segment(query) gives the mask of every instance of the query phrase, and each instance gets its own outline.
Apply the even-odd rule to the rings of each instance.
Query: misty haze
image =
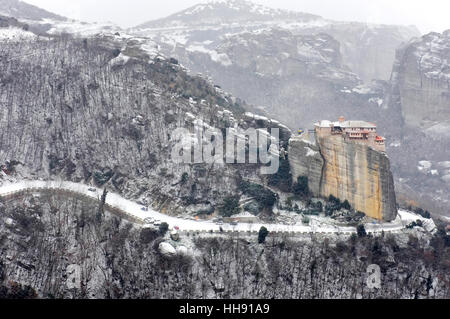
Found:
[[[448,299],[450,295],[450,47],[449,4],[442,1],[323,1],[223,0],[112,1],[0,0],[0,299],[175,299],[181,302],[168,311],[170,316],[192,314],[213,317],[214,309],[182,302],[193,299]],[[269,301],[245,309],[247,313],[272,315]]]

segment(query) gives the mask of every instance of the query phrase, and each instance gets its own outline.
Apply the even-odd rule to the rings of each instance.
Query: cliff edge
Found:
[[[289,161],[294,182],[300,176],[308,176],[310,190],[314,196],[325,197],[332,195],[342,200],[348,200],[353,208],[364,213],[368,216],[379,220],[388,221],[394,220],[397,215],[396,201],[393,178],[390,168],[390,162],[386,154],[367,145],[357,143],[348,140],[339,135],[325,137],[318,135],[314,144],[304,136],[291,138],[289,142]]]

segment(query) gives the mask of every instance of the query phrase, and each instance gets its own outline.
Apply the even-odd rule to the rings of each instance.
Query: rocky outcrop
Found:
[[[346,141],[340,136],[317,137],[316,145],[300,137],[292,138],[289,144],[289,160],[294,181],[300,176],[308,176],[310,190],[315,196],[326,197],[332,195],[342,200],[348,200],[353,208],[364,213],[368,216],[379,220],[390,221],[396,218],[397,212],[393,178],[388,157],[384,154],[364,145]]]
[[[300,137],[294,137],[289,140],[289,161],[292,175],[294,182],[301,176],[308,176],[309,180],[309,189],[315,194],[320,194],[320,188],[322,177],[322,173],[324,161],[320,153],[319,147],[308,140]]]
[[[161,44],[162,51],[172,55],[193,72],[207,74],[226,91],[258,107],[258,112],[275,118],[295,130],[317,120],[325,113],[332,117],[351,114],[357,118],[388,124],[395,116],[390,111],[381,107],[383,100],[386,83],[379,81],[364,84],[343,62],[340,43],[326,33],[304,35],[281,29],[272,29],[257,33],[247,32],[228,36],[214,46],[202,43],[173,46],[169,44]],[[163,39],[156,37],[155,41],[160,44]]]
[[[395,125],[400,128],[401,134],[394,138],[398,141],[388,146],[388,152],[393,165],[393,170],[399,198],[407,198],[409,202],[413,201],[422,207],[433,212],[448,211],[450,206],[450,184],[445,176],[449,174],[447,170],[438,163],[450,160],[450,150],[448,146],[450,142],[450,29],[440,34],[434,32],[413,40],[406,44],[398,50],[396,60],[393,68],[389,92],[385,100],[386,107],[401,114],[402,120]],[[423,170],[419,164],[424,161],[430,162],[431,169]]]
[[[392,102],[396,102],[400,105],[406,125],[427,129],[437,125],[446,121],[446,127],[450,126],[450,29],[441,34],[437,33],[431,33],[412,41],[397,51],[397,59],[394,65],[392,76],[393,93],[397,93]]]
[[[176,255],[176,249],[169,243],[165,242],[161,242],[158,247],[161,254],[162,254],[166,256],[171,257]]]
[[[385,154],[377,151],[365,145],[345,141],[342,137],[338,136],[317,139],[320,146],[320,151],[325,161],[320,192],[321,196],[327,196],[332,195],[343,200],[347,199],[355,209],[364,212],[367,216],[382,220],[389,221],[395,219],[397,213],[393,179],[390,169],[389,159]]]
[[[361,23],[331,23],[321,28],[321,32],[327,33],[340,42],[343,59],[343,63],[349,67],[354,72],[363,80],[367,83],[374,79],[388,80],[391,74],[392,68],[395,58],[396,51],[399,46],[413,38],[421,35],[418,29],[413,26],[385,25],[380,25]],[[309,29],[301,32],[310,32],[315,30]]]

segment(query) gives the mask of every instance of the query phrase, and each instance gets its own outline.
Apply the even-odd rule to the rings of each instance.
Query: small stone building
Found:
[[[346,121],[344,117],[340,117],[338,121],[334,122],[323,120],[315,123],[315,131],[318,136],[322,137],[340,135],[346,140],[352,141],[361,144],[366,144],[378,151],[385,152],[385,138],[377,134],[377,126],[373,123],[362,121]]]

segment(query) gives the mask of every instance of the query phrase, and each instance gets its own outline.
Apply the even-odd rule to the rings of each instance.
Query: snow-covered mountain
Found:
[[[231,34],[269,30],[273,28],[288,30],[295,34],[309,34],[326,33],[337,39],[340,43],[343,62],[364,81],[369,82],[373,79],[389,80],[391,67],[395,57],[395,50],[403,43],[408,41],[413,37],[421,36],[419,32],[414,26],[400,26],[378,25],[355,22],[341,22],[329,20],[312,14],[269,8],[243,0],[221,0],[202,3],[165,18],[145,23],[133,28],[133,32],[147,36],[158,37],[161,42],[172,45],[189,45],[203,42],[207,49],[212,49],[219,45],[224,37]]]
[[[311,14],[270,8],[244,0],[213,0],[198,4],[180,12],[161,19],[144,23],[137,27],[142,29],[149,28],[186,28],[204,26],[208,25],[215,27],[222,25],[229,25],[234,23],[245,24],[251,24],[257,22],[270,24],[275,21],[296,22],[308,22],[322,19],[321,17]]]
[[[6,17],[13,17],[22,23],[27,25],[27,28],[34,32],[41,34],[58,34],[67,33],[82,36],[89,36],[101,33],[111,33],[122,32],[122,29],[118,26],[111,22],[101,23],[88,23],[67,18],[50,12],[19,0],[0,0],[0,15]]]
[[[24,20],[28,20],[41,21],[44,19],[50,19],[60,21],[64,21],[67,19],[61,16],[32,5],[19,0],[0,0],[0,13],[1,15],[14,17],[18,19]]]
[[[365,84],[343,64],[339,41],[324,33],[312,35],[295,35],[289,31],[281,29],[272,29],[267,31],[242,33],[228,36],[215,48],[209,48],[207,43],[194,43],[184,46],[177,46],[173,52],[169,45],[159,42],[161,51],[178,59],[193,73],[201,73],[209,76],[224,89],[254,105],[259,106],[259,110],[268,115],[275,117],[295,130],[299,128],[308,126],[325,114],[333,118],[343,114],[350,114],[362,119],[377,121],[387,126],[389,121],[397,117],[382,108],[385,83],[378,81]]]

